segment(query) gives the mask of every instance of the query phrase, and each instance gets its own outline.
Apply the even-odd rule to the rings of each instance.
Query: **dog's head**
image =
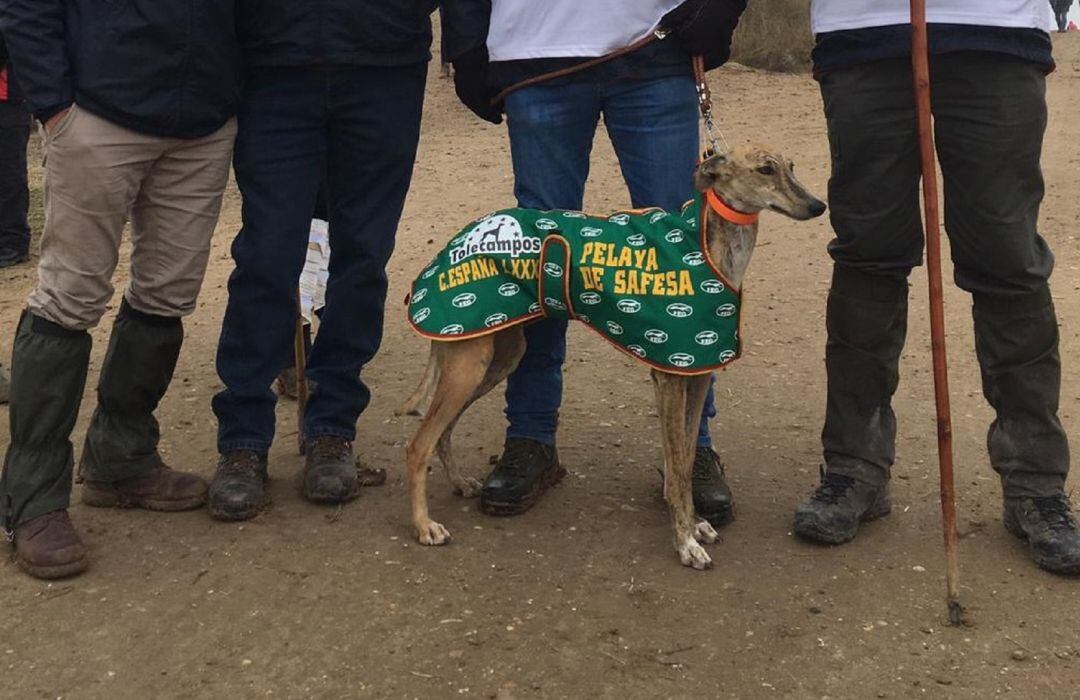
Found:
[[[753,144],[732,149],[727,153],[714,155],[702,162],[695,173],[695,185],[699,191],[714,190],[718,196],[730,206],[742,212],[754,213],[764,210],[771,210],[797,220],[805,220],[817,217],[825,212],[826,204],[809,192],[793,175],[793,162],[767,148]]]

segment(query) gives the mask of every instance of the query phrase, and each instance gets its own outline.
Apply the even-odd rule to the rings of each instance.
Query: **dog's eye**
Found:
[[[775,172],[775,168],[770,164],[766,164],[757,168],[757,172],[764,175],[773,175]]]

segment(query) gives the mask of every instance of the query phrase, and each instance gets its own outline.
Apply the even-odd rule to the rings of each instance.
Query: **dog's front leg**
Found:
[[[691,478],[693,457],[692,441],[687,440],[688,380],[684,377],[653,371],[652,376],[656,392],[664,452],[664,494],[669,507],[672,521],[675,547],[683,565],[702,570],[711,567],[711,558],[697,540],[697,524],[693,507]]]
[[[685,438],[688,451],[693,455],[696,451],[697,439],[705,402],[712,376],[710,372],[709,374],[689,376],[685,378],[687,386],[687,393],[685,423]],[[695,515],[695,535],[698,541],[711,544],[720,537],[709,522]],[[692,482],[692,468],[693,458],[691,458],[691,484]],[[691,503],[692,501],[692,486],[691,488]]]

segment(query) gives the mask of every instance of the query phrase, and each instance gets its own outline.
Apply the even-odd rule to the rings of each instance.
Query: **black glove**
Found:
[[[489,86],[487,79],[488,56],[486,47],[481,46],[464,54],[453,61],[455,90],[460,101],[478,117],[494,124],[500,124],[502,120],[502,104],[492,106],[491,101],[499,92]]]
[[[666,14],[660,22],[661,28],[669,30],[682,48],[692,55],[703,55],[706,70],[721,66],[730,56],[732,37],[740,16],[746,7],[746,0],[687,0]]]

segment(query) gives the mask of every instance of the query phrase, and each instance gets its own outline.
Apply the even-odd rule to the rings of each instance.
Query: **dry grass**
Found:
[[[783,72],[799,72],[809,70],[813,40],[809,26],[809,0],[751,0],[741,20],[734,38],[732,59],[742,64],[767,70]]]

